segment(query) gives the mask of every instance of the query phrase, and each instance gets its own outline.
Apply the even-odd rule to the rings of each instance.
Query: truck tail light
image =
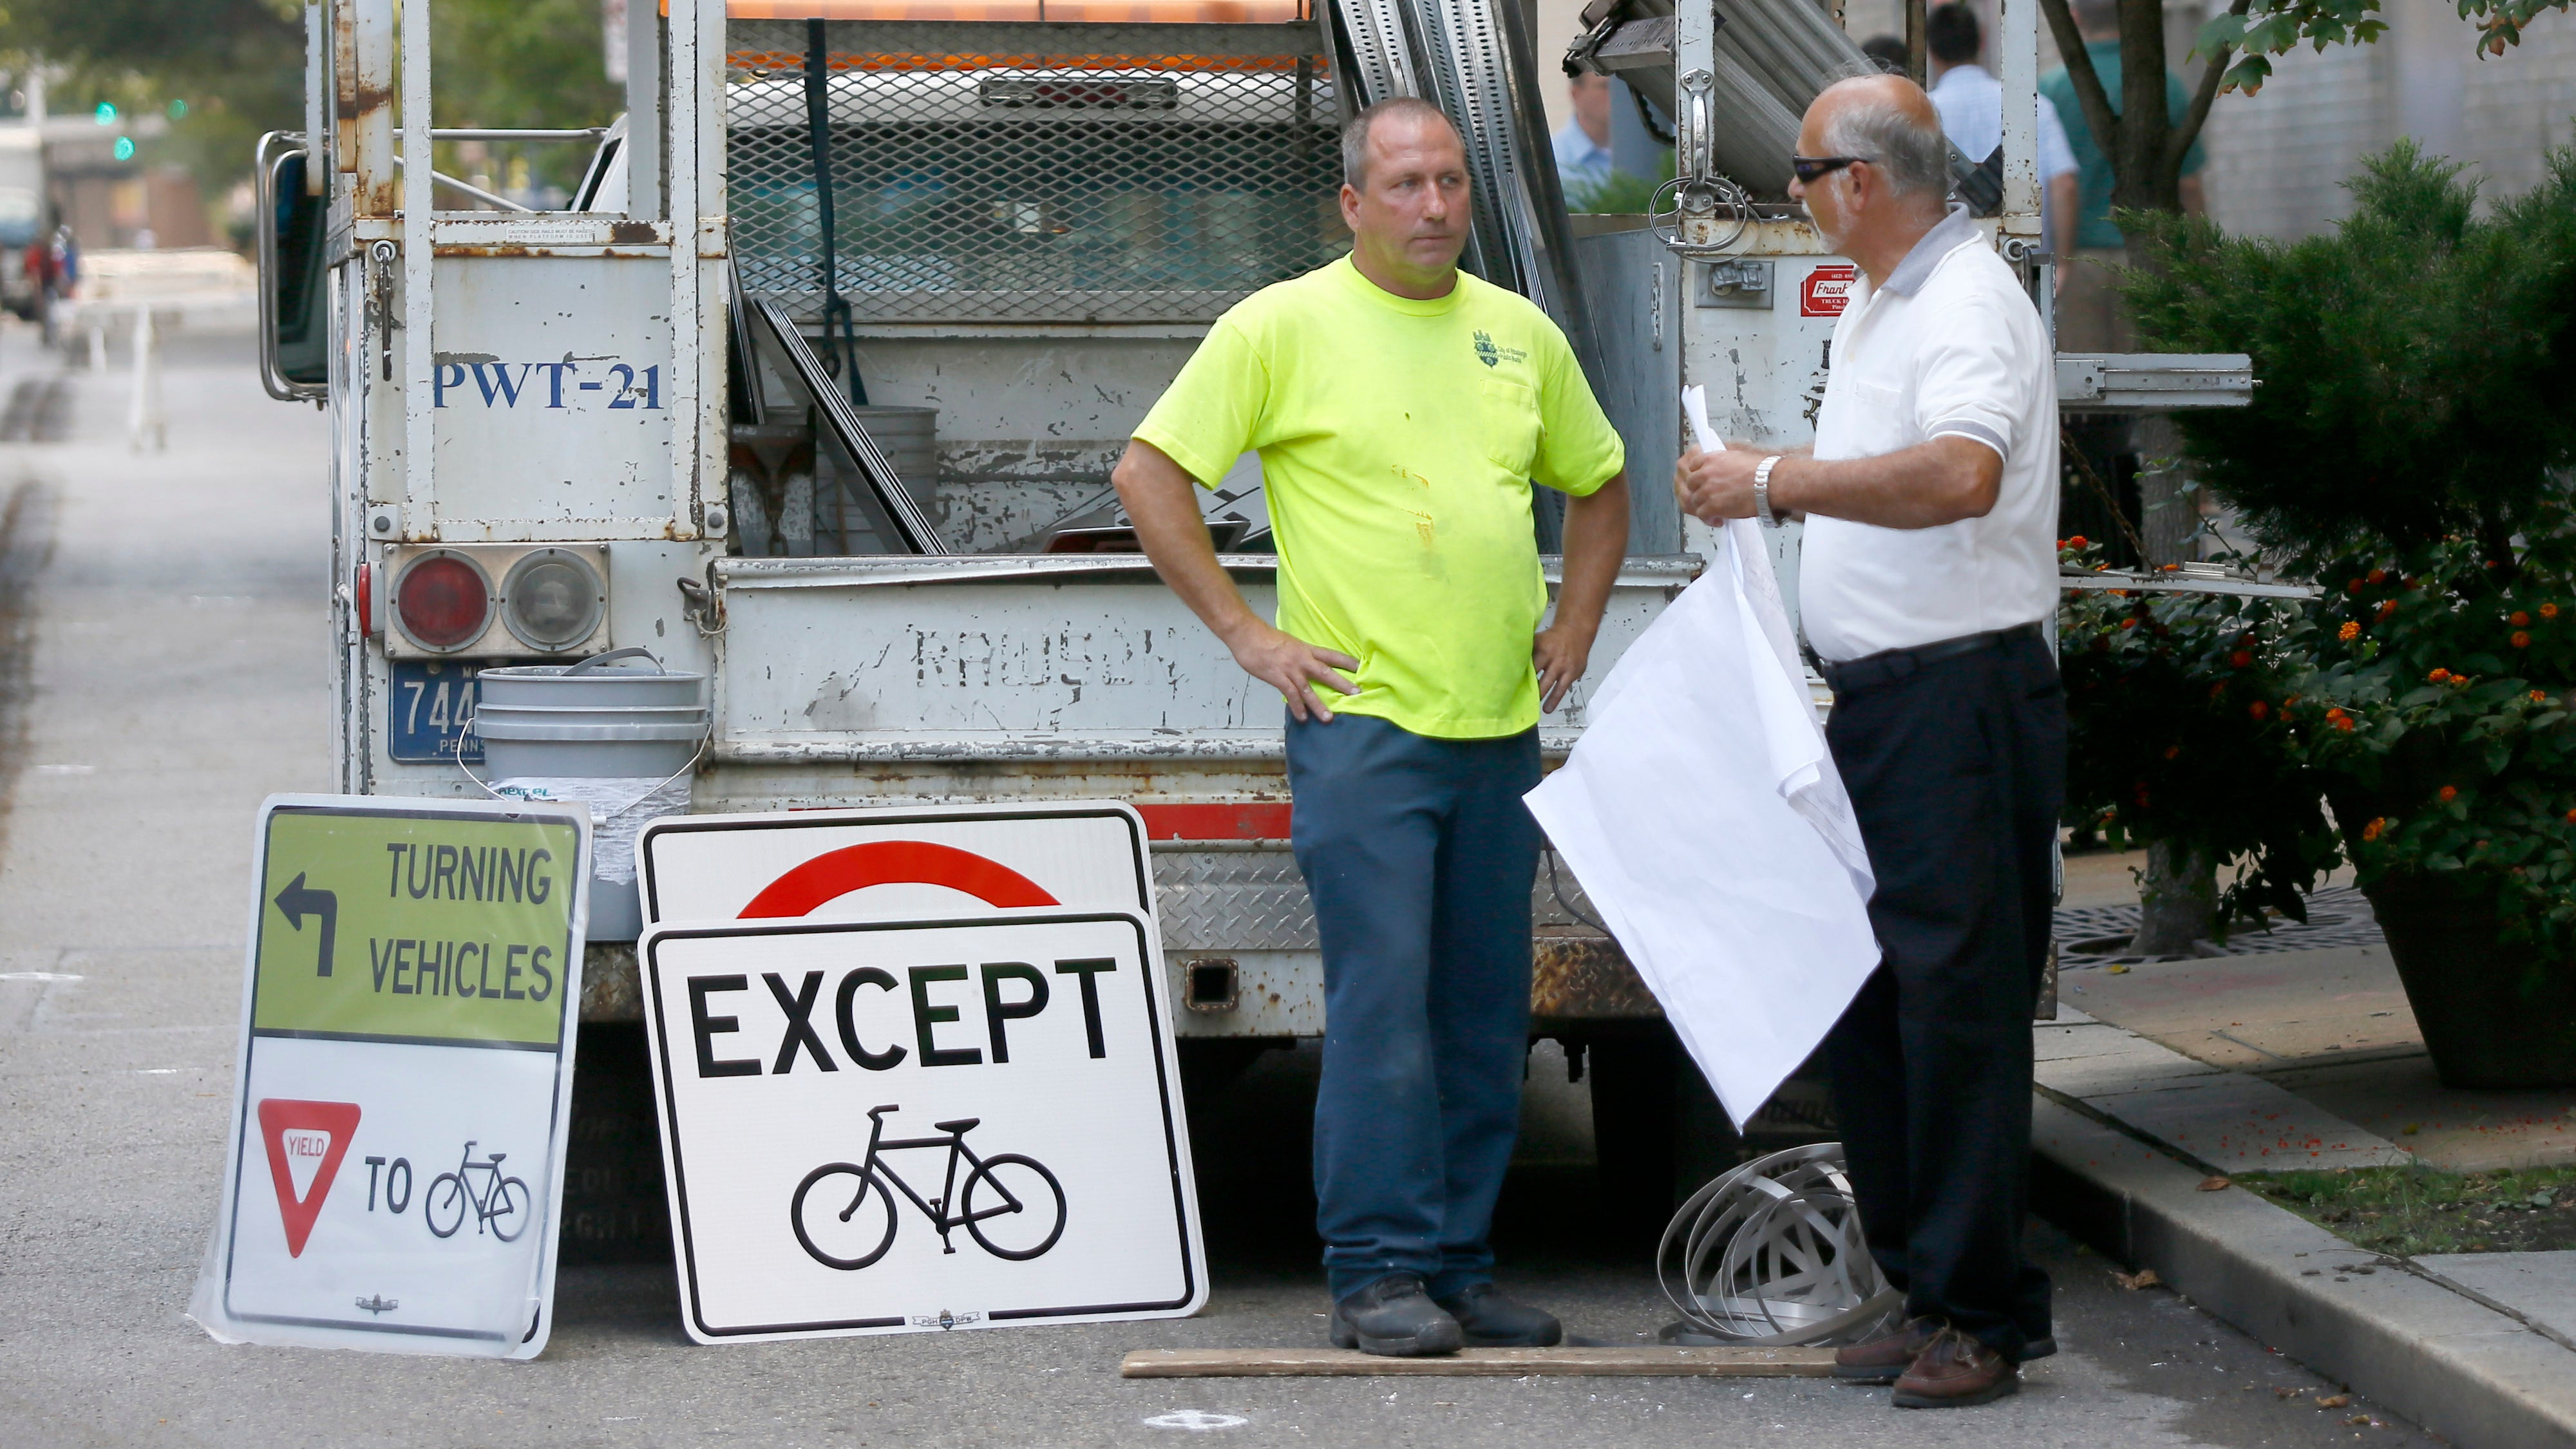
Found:
[[[477,641],[488,628],[492,608],[490,586],[482,571],[465,558],[447,552],[418,555],[405,566],[394,584],[392,610],[394,621],[413,643],[428,651],[453,651]]]
[[[353,601],[359,633],[362,639],[375,637],[374,604],[372,563],[362,562],[357,567],[353,592]]]
[[[529,647],[551,652],[563,652],[580,646],[597,631],[605,606],[605,585],[593,564],[574,552],[552,548],[535,550],[518,560],[507,573],[502,587],[502,618],[509,631]]]

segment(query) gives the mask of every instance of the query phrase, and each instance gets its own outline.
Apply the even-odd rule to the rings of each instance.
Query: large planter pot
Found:
[[[2477,1089],[2540,1088],[2576,1085],[2576,961],[2550,956],[2531,941],[2502,944],[2491,899],[2463,892],[2438,876],[2387,877],[2366,890],[2439,1076],[2447,1087]]]

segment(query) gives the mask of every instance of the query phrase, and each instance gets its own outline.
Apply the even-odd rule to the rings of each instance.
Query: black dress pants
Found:
[[[1838,690],[1826,732],[1877,878],[1869,910],[1883,959],[1826,1041],[1835,1103],[1870,1251],[1913,1315],[1937,1317],[2018,1362],[2027,1344],[2050,1333],[2048,1278],[2022,1256],[2032,1098],[2032,1010],[2051,932],[2052,848],[2064,787],[2067,724],[2055,662],[2039,637],[2028,635]]]

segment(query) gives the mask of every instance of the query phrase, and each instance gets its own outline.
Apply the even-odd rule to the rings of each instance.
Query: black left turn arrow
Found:
[[[331,977],[336,926],[337,900],[334,892],[306,887],[306,875],[300,871],[298,876],[283,888],[273,902],[285,917],[289,925],[300,932],[306,915],[317,915],[320,921],[317,976]]]

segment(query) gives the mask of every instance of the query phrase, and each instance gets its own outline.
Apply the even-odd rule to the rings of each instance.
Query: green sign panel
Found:
[[[510,817],[388,808],[383,814],[342,807],[284,807],[268,818],[251,1027],[260,1034],[556,1049],[563,1029],[577,872],[583,869],[578,826],[558,816]]]

